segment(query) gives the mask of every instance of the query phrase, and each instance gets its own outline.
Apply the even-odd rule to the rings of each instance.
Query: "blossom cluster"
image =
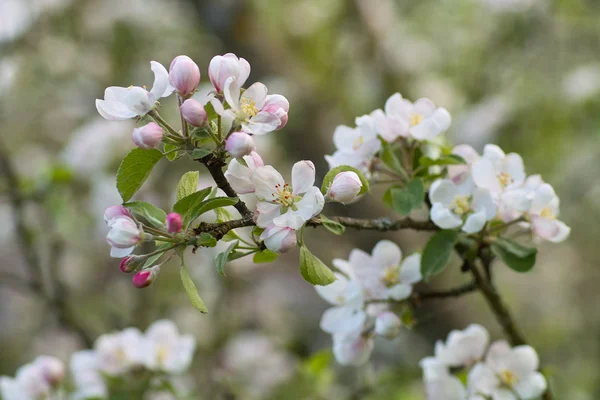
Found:
[[[65,376],[65,367],[61,360],[50,356],[39,356],[32,362],[23,366],[18,369],[14,378],[3,376],[0,377],[0,398],[4,400],[28,400],[52,398],[59,396],[62,392],[62,386]]]
[[[526,345],[512,347],[504,340],[497,341],[488,346],[490,337],[486,329],[480,325],[472,324],[462,331],[451,331],[445,343],[439,340],[435,346],[435,356],[420,360],[428,399],[433,400],[441,399],[452,400],[527,400],[536,399],[546,391],[547,383],[543,375],[538,371],[539,361],[536,351],[531,347]],[[461,379],[457,375],[466,376],[466,386]]]
[[[340,272],[335,273],[337,280],[328,286],[314,286],[321,297],[334,306],[325,311],[321,319],[321,328],[332,335],[335,359],[342,365],[359,365],[365,363],[369,358],[374,346],[374,339],[376,335],[392,340],[399,335],[403,322],[392,309],[391,303],[398,303],[409,298],[412,292],[412,285],[421,280],[421,254],[415,253],[403,259],[401,249],[391,241],[383,240],[377,243],[370,254],[358,249],[352,250],[348,260],[334,259],[332,264]]]

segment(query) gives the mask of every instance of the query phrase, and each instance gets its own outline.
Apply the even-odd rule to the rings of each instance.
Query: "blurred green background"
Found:
[[[102,97],[105,86],[151,85],[150,59],[167,65],[178,54],[190,55],[200,66],[206,86],[208,61],[215,55],[232,52],[247,59],[253,68],[248,83],[259,80],[292,103],[286,129],[257,139],[258,148],[266,162],[286,170],[298,159],[313,159],[321,178],[328,169],[322,155],[333,153],[332,133],[337,124],[352,124],[354,117],[382,107],[387,97],[398,91],[408,98],[428,97],[453,113],[453,123],[448,136],[456,143],[469,143],[479,150],[490,141],[524,156],[527,173],[541,173],[562,198],[562,219],[574,229],[568,242],[542,246],[535,270],[523,276],[496,264],[497,283],[531,343],[549,366],[557,399],[591,400],[600,398],[600,316],[597,291],[600,280],[597,225],[600,220],[600,38],[600,2],[593,0],[354,0],[0,0],[0,158],[14,166],[18,181],[0,180],[0,374],[14,375],[15,368],[42,353],[64,358],[104,332],[133,325],[144,329],[156,318],[172,318],[183,331],[195,334],[199,344],[189,384],[198,390],[200,399],[422,399],[423,395],[418,360],[432,353],[433,342],[472,322],[483,324],[499,339],[501,332],[479,294],[423,306],[417,312],[418,325],[392,342],[378,341],[371,364],[361,369],[341,368],[329,361],[330,337],[319,330],[319,318],[326,305],[297,272],[297,251],[282,256],[274,264],[256,265],[242,259],[227,266],[227,279],[218,275],[213,266],[214,248],[187,255],[189,266],[211,313],[202,316],[190,306],[180,285],[176,265],[165,269],[151,287],[138,291],[109,255],[102,215],[104,208],[119,203],[114,177],[121,158],[133,147],[130,134],[135,122],[107,122],[97,114],[93,100]],[[309,247],[325,261],[346,257],[354,246],[368,251],[381,238],[395,240],[406,253],[421,248],[427,235],[411,232],[384,234],[351,231],[343,240],[317,229],[308,238]],[[173,164],[160,163],[137,197],[167,208],[173,202],[175,185],[183,172],[200,167],[183,159]],[[349,208],[329,206],[328,215],[389,216],[377,192]],[[437,278],[432,285],[441,289],[467,280],[455,267]],[[44,272],[41,293],[32,283],[31,262],[39,264]],[[162,116],[177,121],[175,99],[163,100]],[[17,185],[22,196],[21,212],[17,215],[9,200]],[[21,219],[26,232],[17,232],[13,218]],[[24,256],[19,243],[32,250]]]

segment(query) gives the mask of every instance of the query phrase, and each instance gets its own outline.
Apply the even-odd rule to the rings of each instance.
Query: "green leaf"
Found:
[[[330,170],[326,175],[323,180],[321,190],[323,194],[326,194],[332,182],[336,175],[342,172],[351,171],[356,173],[361,181],[362,185],[360,192],[357,194],[361,195],[367,193],[369,190],[369,183],[365,176],[362,172],[355,168],[347,165],[341,165]]]
[[[345,230],[345,226],[339,223],[328,218],[324,215],[320,214],[319,219],[322,225],[323,226],[328,230],[333,233],[337,235],[341,235],[343,234]]]
[[[381,159],[385,166],[386,166],[391,170],[400,174],[404,174],[406,172],[402,166],[400,161],[397,156],[393,151],[390,144],[384,140],[381,140],[382,144],[382,150],[380,154]]]
[[[165,143],[163,149],[165,153],[169,153],[165,157],[170,161],[173,161],[180,157],[180,152],[172,150],[179,148],[179,146],[171,143]],[[174,152],[170,153],[169,154],[170,151]]]
[[[405,308],[404,308],[401,314],[401,319],[403,326],[407,327],[409,329],[413,329],[416,324],[416,319],[411,309],[407,307]]]
[[[162,253],[159,253],[149,257],[144,263],[142,267],[142,269],[153,266],[158,259],[163,256],[164,252],[160,252]],[[166,242],[168,243],[164,243],[157,248],[157,250],[163,250],[173,245],[170,243]]]
[[[269,263],[274,261],[278,258],[278,254],[270,251],[271,250],[266,249],[261,251],[254,254],[253,258],[253,262],[257,264],[262,263]]]
[[[518,272],[526,272],[532,269],[536,261],[537,249],[524,246],[516,241],[506,238],[499,237],[491,246],[492,251],[499,257],[501,258],[504,263],[512,269]]]
[[[188,226],[192,222],[201,215],[211,210],[236,204],[240,200],[236,197],[231,198],[229,197],[217,197],[210,199],[199,202],[192,206],[186,213],[183,218],[184,226]]]
[[[223,208],[218,208],[214,210],[217,216],[217,222],[225,222],[233,219],[233,216],[227,209]]]
[[[152,169],[162,157],[162,154],[159,150],[153,149],[146,150],[137,148],[128,153],[121,163],[117,173],[117,188],[122,198],[123,202],[127,202],[137,191],[148,177]]]
[[[181,199],[175,203],[172,209],[173,211],[178,213],[181,215],[185,215],[186,212],[197,203],[202,202],[210,192],[212,188],[208,187],[203,189]]]
[[[457,232],[448,230],[443,230],[438,232],[429,239],[423,251],[421,262],[421,272],[424,279],[442,272],[446,266],[459,235]]]
[[[232,242],[225,251],[218,254],[215,260],[215,264],[218,272],[223,276],[226,276],[224,268],[225,268],[225,265],[229,259],[230,253],[237,247],[238,243],[237,240],[236,242]]]
[[[394,188],[390,189],[391,203],[392,209],[402,215],[407,215],[414,209],[418,208],[423,202],[425,193],[423,181],[419,179],[413,179],[403,188]]]
[[[443,155],[436,159],[432,159],[428,157],[421,157],[419,160],[419,164],[424,167],[437,166],[466,164],[466,161],[462,157],[452,154],[447,155]]]
[[[140,201],[130,202],[122,204],[132,213],[137,217],[144,218],[147,222],[156,227],[160,227],[164,225],[166,217],[166,213],[161,209],[149,203]]]
[[[176,193],[176,200],[178,201],[185,197],[190,195],[196,192],[198,187],[199,171],[189,171],[184,174],[178,183]]]
[[[217,243],[217,241],[215,237],[206,232],[202,232],[199,236],[196,241],[196,245],[198,246],[209,247],[215,247]]]
[[[218,115],[214,109],[213,105],[209,102],[204,106],[204,109],[207,114],[207,121],[210,121],[217,118],[219,116]]]
[[[203,148],[198,148],[193,150],[190,155],[191,158],[195,160],[200,159],[204,157],[212,152],[213,151],[209,148],[201,147]]]
[[[180,269],[180,274],[183,286],[193,306],[203,313],[207,313],[208,311],[205,304],[201,298],[195,285],[193,281],[189,275],[183,263]]]
[[[309,251],[305,246],[300,246],[300,271],[304,279],[308,282],[314,285],[320,285],[324,286],[330,284],[336,280],[335,276],[329,267],[328,267],[318,258]]]

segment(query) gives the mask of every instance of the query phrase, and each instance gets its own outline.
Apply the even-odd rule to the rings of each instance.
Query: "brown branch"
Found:
[[[454,288],[446,290],[440,291],[427,291],[423,292],[419,291],[415,291],[413,295],[416,301],[426,300],[433,299],[442,299],[446,298],[459,297],[465,294],[473,292],[477,290],[477,286],[475,282],[470,282]]]
[[[387,217],[372,219],[365,219],[337,216],[328,218],[331,220],[347,227],[359,230],[373,230],[382,232],[409,229],[427,231],[434,231],[439,229],[432,221],[417,221],[410,218],[406,218],[398,220],[394,220]],[[316,217],[308,221],[306,225],[309,226],[316,227],[324,224]]]

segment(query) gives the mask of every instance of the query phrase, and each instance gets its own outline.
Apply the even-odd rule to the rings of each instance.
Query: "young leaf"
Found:
[[[230,253],[237,247],[238,243],[237,240],[236,242],[232,242],[225,251],[218,254],[215,260],[215,264],[218,272],[223,276],[226,276],[224,268],[225,268],[225,265],[229,259]]]
[[[257,264],[262,263],[269,263],[274,261],[278,258],[278,254],[270,251],[271,250],[266,249],[261,251],[254,254],[253,258],[253,262]]]
[[[328,230],[333,233],[337,235],[341,235],[343,234],[345,230],[345,226],[337,222],[332,220],[321,214],[319,217],[321,224]]]
[[[443,155],[436,159],[432,159],[428,157],[421,157],[419,160],[419,164],[424,167],[437,166],[451,165],[466,164],[466,161],[462,157],[452,154],[448,155]]]
[[[169,143],[165,143],[164,146],[164,152],[167,153],[166,157],[169,161],[173,161],[180,157],[180,152],[176,151],[172,151],[178,148],[179,146]]]
[[[189,275],[183,263],[180,268],[180,274],[183,286],[193,306],[198,309],[202,313],[207,313],[208,311],[205,304],[201,298],[195,285],[193,281]]]
[[[210,192],[212,188],[208,187],[203,189],[181,199],[175,203],[172,209],[175,212],[179,213],[180,215],[184,215],[188,210],[196,204],[202,202]]]
[[[404,174],[405,173],[404,169],[401,164],[399,159],[393,151],[389,143],[384,140],[381,140],[382,144],[382,150],[380,154],[381,159],[384,165],[388,167],[391,170],[400,174]]]
[[[147,222],[156,227],[160,227],[164,225],[166,217],[166,213],[161,209],[151,204],[146,202],[130,202],[122,204],[132,213],[137,217],[144,218]]]
[[[208,148],[202,147],[203,148],[198,148],[193,150],[190,155],[191,158],[195,160],[199,159],[204,157],[212,152],[212,150]]]
[[[196,240],[196,244],[197,246],[210,247],[215,247],[217,243],[217,241],[215,237],[206,232],[202,232],[199,236],[200,237]]]
[[[211,210],[222,207],[231,206],[237,203],[240,200],[236,197],[231,198],[229,197],[217,197],[210,199],[199,202],[192,206],[186,213],[183,218],[184,222],[184,227],[188,225],[201,215]]]
[[[300,270],[303,277],[306,281],[314,285],[321,285],[323,286],[328,285],[336,280],[336,278],[332,271],[318,258],[311,253],[305,246],[300,246]]]
[[[159,253],[149,257],[144,263],[142,267],[142,269],[147,268],[153,266],[158,259],[165,253],[163,252],[164,253]],[[157,250],[163,250],[167,248],[172,246],[172,243],[164,243],[158,247]]]
[[[361,189],[358,194],[361,195],[367,193],[369,190],[369,183],[365,176],[362,172],[355,168],[347,165],[341,165],[330,170],[326,175],[323,180],[321,190],[323,194],[326,194],[335,176],[342,172],[351,171],[356,173],[361,181],[362,185]]]
[[[130,200],[148,177],[151,171],[158,161],[162,158],[162,154],[159,150],[153,149],[146,150],[137,148],[128,153],[121,163],[117,173],[117,188],[124,203]]]
[[[407,215],[414,209],[419,207],[423,203],[425,194],[423,182],[419,179],[413,179],[403,188],[392,188],[390,191],[392,209],[402,215]]]
[[[458,232],[447,230],[443,230],[438,232],[429,239],[423,251],[421,263],[421,272],[424,279],[442,272],[446,266],[456,242],[459,236]]]
[[[513,240],[505,238],[499,237],[491,246],[492,251],[499,257],[501,258],[504,263],[512,269],[518,272],[526,272],[532,269],[536,261],[537,249],[524,246]]]
[[[176,200],[178,201],[185,197],[190,195],[196,192],[197,190],[199,175],[199,171],[189,171],[184,174],[178,183],[176,193]]]

